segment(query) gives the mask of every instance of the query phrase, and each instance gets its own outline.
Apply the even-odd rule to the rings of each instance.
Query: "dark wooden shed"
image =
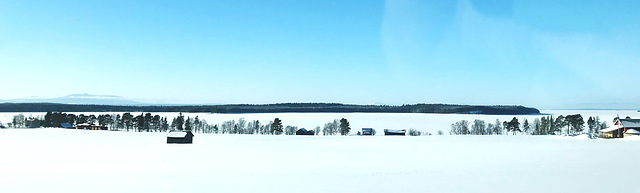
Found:
[[[304,128],[302,128],[296,131],[296,135],[313,135],[316,133],[312,130],[307,130]]]
[[[170,131],[167,135],[167,144],[191,144],[194,135],[193,134],[191,131]]]
[[[386,129],[384,130],[385,136],[405,136],[406,134],[406,130],[404,129],[400,130],[396,130]]]
[[[362,132],[361,135],[368,135],[373,136],[373,128],[362,128]]]

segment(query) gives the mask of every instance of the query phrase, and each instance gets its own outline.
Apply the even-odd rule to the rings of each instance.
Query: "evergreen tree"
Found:
[[[573,115],[567,115],[565,119],[566,124],[568,127],[568,134],[579,133],[583,131],[584,125],[584,121],[581,115],[580,114],[577,114]]]
[[[270,125],[271,133],[276,135],[280,135],[283,131],[283,127],[282,122],[279,118],[275,118],[272,124]]]
[[[145,125],[144,116],[141,112],[141,114],[135,117],[134,119],[136,123],[136,128],[138,132],[140,132],[144,129]]]
[[[565,117],[562,115],[561,115],[557,117],[553,125],[554,125],[553,133],[557,134],[561,134],[562,132],[562,128],[567,125],[566,124]]]
[[[597,133],[597,129],[598,125],[595,118],[590,116],[587,122],[587,123],[589,130],[590,133]]]
[[[152,113],[146,113],[145,115],[144,113],[143,123],[144,121],[143,126],[143,130],[147,132],[149,132],[151,129],[151,125],[153,117],[151,114]]]
[[[341,135],[348,135],[351,129],[350,126],[349,121],[348,123],[347,119],[343,118],[340,121],[340,131]]]
[[[52,117],[52,113],[53,112],[49,111],[45,114],[44,119],[44,127],[53,127],[52,121],[53,123]]]
[[[508,126],[507,130],[510,131],[512,131],[514,136],[515,135],[517,131],[518,132],[522,131],[520,129],[520,124],[517,118],[515,116],[511,121],[507,123],[507,128]]]
[[[73,114],[69,114],[65,115],[65,122],[69,123],[73,125],[76,124],[77,116]]]
[[[114,120],[116,124],[114,125],[116,125],[114,129],[117,130],[123,129],[124,128],[124,124],[123,123],[120,115],[119,114],[117,115],[116,116],[115,120]]]
[[[154,115],[152,119],[151,120],[151,124],[150,124],[153,131],[156,132],[160,131],[161,127],[161,122],[162,124],[161,120],[162,121],[160,116],[158,115]]]
[[[175,120],[174,123],[175,121],[175,126],[177,130],[185,130],[183,129],[184,121],[184,117],[180,111],[178,118],[177,116]]]
[[[525,134],[529,134],[530,128],[530,127],[529,123],[527,119],[525,119],[523,125],[523,131]]]
[[[185,128],[184,126],[184,130],[189,131],[193,130],[192,129],[192,125],[190,117],[188,117],[184,124]]]

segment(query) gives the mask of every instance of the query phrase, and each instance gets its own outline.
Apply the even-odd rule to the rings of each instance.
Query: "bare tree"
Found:
[[[324,135],[333,135],[337,134],[338,130],[338,120],[336,119],[324,125],[323,134]]]
[[[299,127],[293,126],[289,126],[288,124],[285,128],[285,135],[295,135],[298,128]]]
[[[476,119],[471,127],[471,132],[469,132],[473,135],[485,135],[486,133],[486,123],[482,120],[480,120]]]

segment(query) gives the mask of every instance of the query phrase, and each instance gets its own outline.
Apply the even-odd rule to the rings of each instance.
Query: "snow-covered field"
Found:
[[[191,145],[165,144],[165,133],[144,133],[55,129],[0,129],[0,192],[110,192],[275,192],[279,193],[294,192],[552,192],[638,192],[633,180],[640,178],[640,148],[640,139],[597,140],[551,136],[422,136],[418,137],[302,136],[274,136],[197,134]]]
[[[335,119],[345,118],[349,121],[354,133],[362,128],[372,127],[380,132],[384,129],[414,129],[435,134],[439,129],[448,135],[451,124],[461,120],[467,120],[471,122],[476,119],[484,120],[487,123],[495,123],[496,119],[500,119],[500,121],[508,121],[516,116],[522,124],[526,118],[531,124],[535,118],[539,118],[547,115],[480,115],[458,114],[416,114],[394,113],[271,113],[249,114],[221,114],[199,113],[184,113],[184,116],[193,118],[197,116],[201,119],[205,120],[210,124],[219,124],[225,121],[236,120],[243,118],[248,121],[259,120],[262,124],[266,124],[278,117],[283,121],[283,125],[297,126],[301,128],[313,129],[317,126],[323,127],[327,123]],[[640,118],[640,113],[636,111],[622,110],[542,110],[541,114],[548,114],[556,116],[560,115],[581,114],[586,122],[589,116],[598,116],[604,121],[611,126],[613,118],[618,115],[622,117],[630,116],[633,118]],[[19,113],[0,113],[0,122],[5,123],[11,122],[14,115]],[[172,119],[178,115],[178,113],[166,113],[151,113]],[[89,115],[108,114],[106,113],[82,112],[70,112],[77,115],[82,114]],[[45,113],[23,113],[26,117],[33,116],[44,116]],[[132,115],[139,115],[140,111]],[[110,114],[123,114],[121,113],[107,113]]]

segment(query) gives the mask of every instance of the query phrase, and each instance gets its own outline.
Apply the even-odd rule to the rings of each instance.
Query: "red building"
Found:
[[[633,135],[639,135],[640,133],[640,119],[632,119],[629,117],[624,118],[626,119],[617,119],[614,124],[614,125],[606,129],[599,130],[599,134],[601,138],[622,138]]]

